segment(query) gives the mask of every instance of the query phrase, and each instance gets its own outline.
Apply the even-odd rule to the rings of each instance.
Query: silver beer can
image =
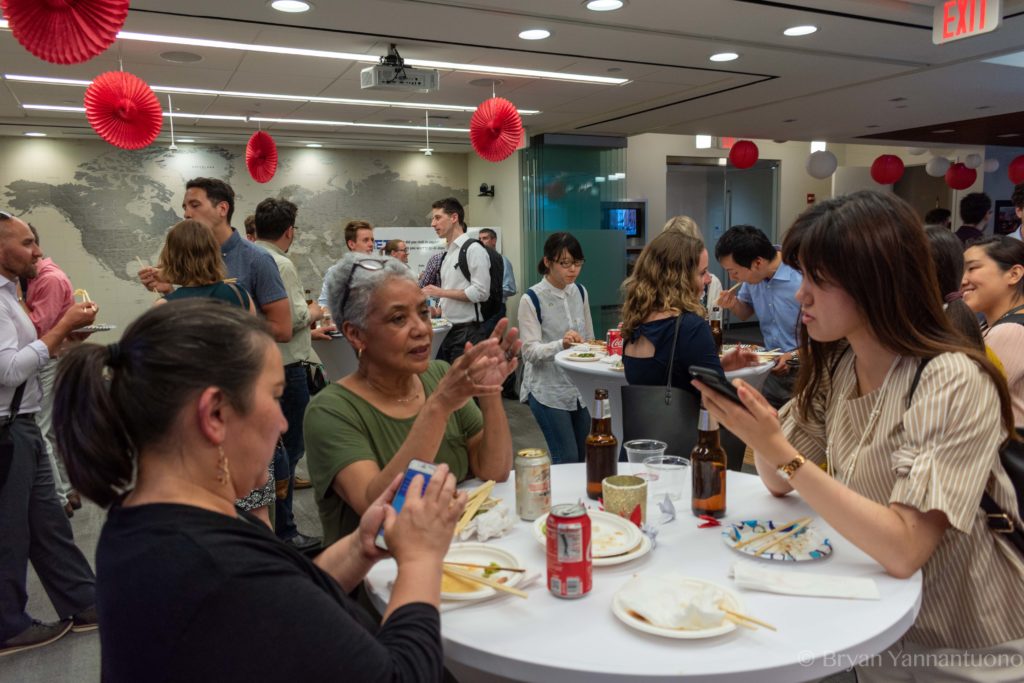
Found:
[[[533,521],[550,511],[551,505],[550,472],[551,460],[545,449],[531,448],[518,451],[514,460],[516,495],[516,513],[522,520]]]

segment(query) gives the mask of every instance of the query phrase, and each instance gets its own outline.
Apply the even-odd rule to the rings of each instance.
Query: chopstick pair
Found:
[[[444,561],[442,564],[452,566],[488,570],[492,570],[496,572],[501,571],[519,573],[523,573],[527,571],[525,568],[505,567],[500,566],[448,561]]]
[[[747,539],[737,542],[734,546],[735,549],[743,548],[755,542],[770,541],[765,545],[760,546],[755,549],[754,554],[759,556],[772,547],[809,526],[812,521],[811,517],[803,517],[778,526],[771,530],[754,535]]]
[[[777,628],[772,625],[748,615],[730,610],[720,605],[719,609],[726,614],[726,617],[738,625],[748,628],[753,630],[755,625],[768,629],[772,631],[777,631]]]
[[[741,286],[742,286],[743,282],[738,282],[728,289],[727,292],[733,292]]]
[[[528,594],[524,591],[511,587],[494,580],[450,565],[446,563],[442,567],[443,572],[457,578],[470,581],[493,588],[493,589],[504,592],[523,598],[528,598]]]
[[[480,507],[487,499],[494,487],[496,481],[490,480],[479,486],[470,493],[467,504],[462,516],[454,529],[453,535],[457,536],[473,518]]]

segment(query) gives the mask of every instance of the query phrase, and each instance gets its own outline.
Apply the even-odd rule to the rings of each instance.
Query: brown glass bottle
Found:
[[[714,342],[716,348],[716,352],[720,355],[722,354],[723,346],[722,315],[721,309],[717,306],[713,306],[709,318],[709,322]]]
[[[700,411],[698,430],[698,441],[692,450],[690,456],[692,479],[692,511],[695,516],[707,515],[717,518],[724,516],[726,509],[726,486],[727,456],[720,444],[718,423],[711,417],[707,410],[702,407]]]
[[[588,497],[596,500],[602,496],[602,479],[617,474],[618,442],[611,429],[611,413],[607,389],[595,389],[595,395],[591,430],[586,439],[586,455],[587,493]]]

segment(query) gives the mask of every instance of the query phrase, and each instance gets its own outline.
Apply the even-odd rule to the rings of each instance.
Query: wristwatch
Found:
[[[797,454],[795,458],[789,462],[777,468],[777,472],[781,478],[787,481],[790,480],[795,473],[807,460],[801,455]]]

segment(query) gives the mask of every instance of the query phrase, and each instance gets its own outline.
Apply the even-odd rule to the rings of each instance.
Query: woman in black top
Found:
[[[97,599],[101,628],[103,681],[439,681],[443,674],[438,611],[442,560],[466,500],[442,464],[421,496],[415,480],[400,515],[388,505],[401,477],[365,511],[359,530],[337,541],[312,562],[278,540],[267,527],[234,506],[235,499],[261,482],[278,436],[287,426],[278,402],[284,383],[280,352],[255,316],[205,299],[156,306],[128,327],[119,344],[78,346],[62,360],[55,396],[55,425],[72,481],[81,492],[110,510],[97,550]],[[399,570],[380,628],[347,595],[384,555],[372,542],[381,523]]]

